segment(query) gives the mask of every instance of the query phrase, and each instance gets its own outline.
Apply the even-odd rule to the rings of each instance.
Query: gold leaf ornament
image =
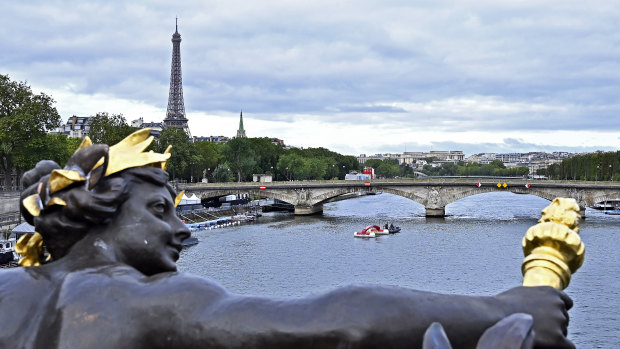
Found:
[[[40,234],[35,232],[34,234],[30,233],[23,235],[16,244],[15,251],[24,257],[17,263],[21,266],[28,267],[41,265],[40,260],[43,254],[43,239]]]
[[[175,199],[174,206],[177,207],[180,203],[182,200],[183,194],[184,196],[185,191],[184,190],[182,191],[177,195]]]

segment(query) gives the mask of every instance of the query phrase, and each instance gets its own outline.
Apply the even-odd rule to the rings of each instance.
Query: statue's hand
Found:
[[[571,299],[563,292],[547,286],[542,287],[517,287],[497,295],[496,297],[502,304],[507,316],[514,313],[526,313],[532,315],[534,319],[535,343],[535,348],[575,348],[574,344],[566,338],[569,319],[568,310],[572,307],[573,303]]]

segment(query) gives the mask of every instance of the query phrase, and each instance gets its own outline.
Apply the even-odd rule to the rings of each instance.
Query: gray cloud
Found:
[[[224,2],[185,1],[181,6],[163,1],[137,1],[130,4],[114,1],[84,2],[66,0],[7,3],[0,4],[1,28],[0,72],[47,89],[65,89],[81,95],[105,94],[114,98],[137,101],[162,109],[166,107],[174,16],[179,16],[186,111],[190,113],[235,113],[244,108],[259,120],[293,123],[296,115],[303,114],[338,128],[352,122],[402,130],[453,133],[468,131],[498,133],[507,132],[620,131],[618,95],[620,83],[620,10],[612,0],[591,4],[568,1],[503,3],[494,1],[438,1],[412,5],[404,1],[315,1],[307,3],[275,1],[257,3],[232,0]],[[479,148],[527,149],[545,144],[509,143],[481,143]],[[434,146],[463,145],[443,142]],[[609,143],[591,146],[613,147]],[[573,147],[569,139],[563,147]]]

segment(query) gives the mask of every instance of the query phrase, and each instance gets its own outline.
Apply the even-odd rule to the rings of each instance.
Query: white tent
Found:
[[[192,196],[188,198],[188,204],[200,204],[201,202],[200,198],[197,197],[196,194],[192,194]]]
[[[185,195],[187,194],[183,193],[182,198],[179,204],[180,205],[184,205],[189,204],[189,202],[190,198]]]

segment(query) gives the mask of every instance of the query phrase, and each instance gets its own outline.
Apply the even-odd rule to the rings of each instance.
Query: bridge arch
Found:
[[[234,189],[230,189],[210,190],[203,190],[195,191],[198,197],[202,199],[208,199],[217,197],[221,197],[229,195],[236,195],[240,193],[246,193],[252,196],[258,195],[259,196],[272,199],[277,199],[290,204],[295,204],[294,200],[291,199],[291,197],[280,192],[275,191],[263,190],[250,189],[250,188],[244,190],[242,189]]]

